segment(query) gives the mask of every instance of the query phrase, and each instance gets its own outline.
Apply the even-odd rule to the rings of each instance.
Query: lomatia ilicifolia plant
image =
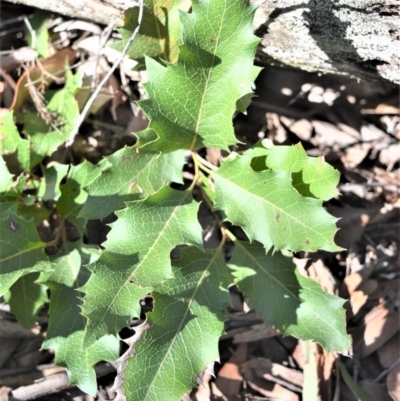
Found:
[[[140,316],[140,300],[151,294],[155,305],[142,325],[135,327],[128,351],[119,359],[119,372],[114,386],[119,398],[131,401],[180,400],[184,393],[196,385],[196,377],[218,358],[218,340],[223,333],[230,303],[228,288],[235,283],[268,327],[273,325],[285,335],[317,342],[329,351],[349,348],[342,299],[324,292],[317,282],[299,273],[293,261],[293,253],[300,251],[339,251],[333,240],[336,230],[336,219],[324,210],[322,203],[336,196],[339,173],[321,158],[309,157],[301,145],[275,146],[264,140],[240,153],[231,150],[237,143],[231,123],[234,110],[245,112],[252,96],[251,87],[260,69],[253,65],[258,38],[253,35],[252,22],[255,10],[246,0],[146,0],[142,26],[128,54],[147,69],[146,98],[137,103],[150,121],[148,128],[138,133],[135,146],[122,148],[96,164],[83,160],[79,164],[47,163],[48,157],[69,140],[79,118],[79,108],[75,96],[82,88],[81,75],[67,71],[65,87],[47,94],[46,110],[57,118],[52,123],[39,111],[9,112],[1,117],[0,136],[0,294],[23,326],[30,328],[44,305],[49,303],[49,323],[42,349],[55,349],[55,363],[66,367],[70,380],[86,393],[95,395],[97,387],[94,366],[98,361],[116,361],[120,356],[119,332]],[[205,251],[198,217],[199,203],[193,196],[194,191],[215,215],[223,239],[217,249]],[[114,213],[116,217],[101,249],[86,243],[84,234],[89,220],[104,218]],[[123,39],[113,46],[120,51],[136,26],[139,9],[133,8],[125,13],[125,26],[119,30]],[[218,167],[206,162],[197,152],[205,148],[219,148],[227,154]],[[195,167],[191,185],[183,186],[182,171],[188,161]],[[229,241],[234,250],[228,261],[222,250]],[[249,240],[239,240],[233,234],[241,229]],[[180,258],[171,258],[171,252],[179,246]]]

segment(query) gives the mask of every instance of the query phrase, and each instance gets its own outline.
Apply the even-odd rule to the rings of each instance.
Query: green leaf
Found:
[[[128,358],[122,379],[126,399],[131,401],[180,400],[186,391],[196,385],[196,377],[212,362],[219,359],[218,340],[224,329],[224,325],[230,300],[227,288],[231,281],[231,277],[221,255],[219,250],[204,253],[195,248],[183,248],[181,259],[173,261],[175,278],[168,281],[153,293],[156,308],[147,317],[150,328],[144,332],[143,338],[135,345],[135,357]]]
[[[20,277],[13,285],[10,289],[10,295],[7,300],[9,303],[11,312],[16,316],[18,320],[25,328],[30,329],[35,322],[39,310],[48,301],[47,292],[46,294],[47,289],[44,285],[38,284],[34,281],[38,278],[39,273],[32,273]]]
[[[0,156],[0,193],[8,191],[13,183],[13,176],[9,171],[6,164],[1,155]]]
[[[33,17],[29,21],[32,29],[25,29],[26,39],[30,47],[36,50],[41,58],[47,57],[49,55],[50,47],[49,33],[47,28],[51,19],[51,15],[49,12],[36,8]],[[35,33],[32,36],[32,30]]]
[[[290,335],[305,340],[312,340],[318,342],[328,351],[344,350],[350,347],[350,342],[346,333],[345,311],[343,307],[344,300],[323,291],[317,282],[300,274],[291,259],[278,252],[271,255],[266,253],[260,244],[250,244],[235,240],[235,248],[231,259],[228,265],[232,269],[236,284],[243,293],[251,298],[251,304],[262,317],[266,326],[275,325],[285,335]]]
[[[45,156],[49,156],[62,144],[67,141],[79,118],[79,109],[78,104],[74,96],[76,90],[80,88],[82,84],[81,75],[78,73],[73,75],[70,70],[66,70],[66,82],[64,88],[55,92],[49,101],[46,108],[54,117],[51,122],[45,121],[35,112],[29,112],[19,116],[20,121],[24,123],[24,128],[23,132],[27,136],[27,140],[23,141],[18,149],[18,157],[21,164],[25,169],[31,168],[41,162]]]
[[[125,148],[104,159],[100,164],[104,170],[103,174],[86,188],[89,196],[78,217],[93,219],[103,218],[115,211],[124,207],[126,202],[139,199],[148,195],[153,194],[165,185],[172,183],[170,182],[182,183],[182,169],[184,162],[184,151],[179,151],[169,154],[161,154],[157,152],[139,150],[133,148]]]
[[[144,5],[142,22],[139,32],[134,41],[127,54],[131,58],[137,60],[143,59],[145,55],[155,58],[160,58],[166,61],[175,62],[179,54],[178,46],[182,43],[181,38],[181,30],[179,18],[179,10],[188,11],[192,2],[185,0],[145,0]],[[139,7],[134,7],[125,11],[124,16],[124,27],[118,30],[123,39],[110,46],[121,52],[137,26]]]
[[[60,186],[61,195],[56,204],[57,210],[61,216],[67,219],[82,232],[86,223],[86,219],[77,218],[83,206],[87,200],[88,194],[83,188],[88,186],[98,178],[106,166],[103,162],[96,165],[94,165],[86,160],[82,163],[75,166],[71,166],[68,174],[66,183]]]
[[[11,111],[1,116],[0,117],[0,155],[8,154],[16,152],[17,147],[21,140],[18,130],[14,123],[13,116],[13,112]]]
[[[323,157],[308,157],[300,142],[296,145],[292,146],[274,146],[269,150],[264,153],[268,155],[266,159],[266,166],[275,171],[283,170],[292,172],[293,185],[301,195],[308,197],[314,197],[326,201],[338,195],[337,187],[340,177],[340,173],[327,163],[325,161]]]
[[[62,180],[67,173],[69,167],[70,166],[56,163],[46,168],[42,167],[43,175],[43,179],[39,187],[37,196],[42,199],[46,201],[55,201],[61,196],[61,192],[59,186]]]
[[[160,191],[144,200],[128,203],[126,209],[117,212],[118,220],[111,225],[112,229],[105,244],[106,250],[95,264],[88,267],[93,273],[87,285],[81,289],[86,293],[83,309],[83,314],[88,317],[87,340],[89,342],[100,334],[115,333],[125,326],[129,326],[131,319],[139,316],[139,300],[154,288],[172,276],[170,254],[174,247],[180,244],[192,244],[202,248],[202,230],[197,220],[198,203],[193,200],[191,192],[187,191],[177,191],[165,186]]]
[[[322,249],[329,251],[337,251],[342,249],[333,243],[334,234],[337,230],[335,225],[336,219],[323,209],[320,200],[302,197],[293,187],[290,172],[286,171],[255,171],[250,167],[252,152],[248,154],[226,159],[220,168],[214,174],[216,192],[214,208],[225,212],[227,220],[242,227],[251,241],[255,239],[262,243],[268,252],[273,246],[275,250],[288,249],[294,252],[302,250],[311,251]]]
[[[27,221],[17,216],[11,212],[0,217],[0,295],[4,294],[23,274],[40,271],[50,267],[47,257],[44,252],[46,244],[41,241],[35,226],[32,221]]]
[[[147,135],[138,134],[140,146],[165,152],[181,149],[192,149],[200,147],[206,147],[226,149],[237,142],[234,133],[231,118],[238,104],[243,113],[248,102],[252,84],[260,69],[253,66],[254,55],[259,39],[253,35],[252,26],[254,7],[248,5],[248,1],[236,0],[206,0],[193,2],[192,13],[180,12],[183,45],[179,47],[179,57],[176,63],[164,66],[149,58],[145,58],[148,77],[148,82],[145,86],[149,99],[138,102],[150,121],[149,128],[157,134],[158,140],[146,143]]]
[[[101,360],[112,361],[118,359],[119,349],[119,340],[114,336],[104,336],[88,347],[84,346],[83,342],[86,320],[81,314],[81,304],[80,293],[76,290],[87,282],[90,272],[81,264],[89,262],[90,255],[89,250],[80,244],[75,243],[55,260],[54,274],[42,276],[42,282],[51,289],[50,306],[50,319],[46,339],[43,344],[42,349],[54,348],[56,357],[54,363],[66,367],[71,383],[76,385],[83,391],[94,396],[97,392],[96,376],[93,366]]]

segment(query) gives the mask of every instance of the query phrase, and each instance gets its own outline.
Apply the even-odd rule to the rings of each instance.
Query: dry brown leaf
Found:
[[[59,51],[53,55],[41,61],[41,66],[37,65],[29,69],[23,74],[22,74],[17,83],[16,89],[12,105],[10,106],[10,110],[14,110],[14,113],[18,113],[30,95],[28,87],[26,86],[29,80],[36,83],[33,84],[37,88],[42,86],[47,87],[55,80],[51,77],[57,74],[57,78],[62,78],[64,75],[64,69],[66,61],[70,65],[74,62],[76,55],[75,51],[69,48],[66,48]],[[49,74],[49,75],[44,74],[44,71]]]
[[[389,394],[394,401],[400,401],[400,364],[397,364],[389,373],[387,377],[386,382]]]
[[[398,313],[388,308],[387,306],[380,304],[367,313],[364,319],[365,328],[362,339],[354,345],[361,347],[359,349],[359,356],[363,358],[369,355],[378,349],[400,330],[400,322]]]
[[[11,390],[11,388],[9,387],[3,386],[1,387],[0,388],[0,401],[8,401],[9,399],[9,393]]]
[[[339,207],[328,204],[327,207],[328,212],[334,216],[340,218],[337,224],[340,229],[335,237],[335,241],[338,245],[348,249],[357,241],[360,239],[363,233],[363,229],[368,223],[371,217],[379,213],[379,205],[371,205],[368,209],[364,208],[356,208],[346,205],[343,207]]]
[[[238,347],[228,362],[224,364],[219,372],[215,382],[219,390],[227,397],[239,395],[243,379],[239,369],[239,365],[246,361],[247,357],[247,344],[242,342]]]
[[[378,349],[378,354],[379,360],[383,368],[387,368],[391,366],[400,356],[400,332],[395,335]]]
[[[322,289],[327,292],[331,294],[335,294],[336,286],[336,282],[330,270],[326,267],[321,259],[318,259],[316,262],[312,263],[310,267],[307,268],[307,272],[308,276],[320,283]]]
[[[205,373],[202,379],[200,384],[197,389],[196,393],[191,398],[195,401],[210,401],[211,393],[210,387],[209,384],[212,377],[210,373]]]
[[[283,124],[285,124],[290,130],[292,132],[301,140],[304,141],[309,141],[312,135],[313,128],[312,124],[309,120],[305,119],[295,120],[287,117],[281,116],[280,118]]]
[[[319,121],[315,120],[312,124],[316,134],[315,138],[311,138],[311,141],[314,146],[321,148],[331,147],[336,148],[344,148],[356,143],[361,140],[361,134],[356,130],[350,127],[340,123],[336,125],[331,124],[323,121]]]
[[[346,169],[352,169],[358,166],[365,158],[373,147],[373,143],[366,143],[364,142],[359,144],[355,144],[352,146],[347,148],[345,153],[339,158],[342,162]]]
[[[266,123],[268,130],[268,137],[276,143],[282,143],[286,141],[287,139],[287,133],[285,129],[282,125],[279,118],[278,114],[274,113],[266,113]]]
[[[250,370],[246,374],[246,379],[250,387],[267,397],[272,401],[283,401],[281,400],[290,401],[299,401],[298,395],[280,385],[258,377]]]
[[[305,364],[305,361],[303,347],[301,342],[298,342],[292,354],[292,357],[300,369],[303,369]]]
[[[352,311],[353,315],[356,315],[362,307],[367,301],[370,295],[376,291],[378,287],[378,282],[375,280],[369,278],[372,271],[372,265],[368,266],[370,267],[365,267],[358,271],[350,275],[345,278],[343,284],[346,288],[350,296],[350,304]]]
[[[82,89],[75,95],[81,110],[92,93],[91,86],[94,74],[96,73],[97,80],[96,85],[101,81],[108,72],[110,68],[103,56],[98,61],[94,60],[86,62],[78,69],[83,73],[82,82]],[[116,112],[116,108],[124,101],[124,97],[118,81],[114,75],[111,75],[108,81],[107,81],[91,106],[87,115],[96,114],[109,102],[111,102],[110,111],[115,122],[117,119]]]
[[[367,379],[359,382],[360,387],[367,393],[375,400],[380,401],[390,401],[392,400],[390,396],[388,394],[388,390],[386,384],[377,383],[375,382],[371,379]]]
[[[253,374],[270,382],[275,382],[293,391],[301,392],[304,380],[303,373],[294,369],[286,367],[280,364],[274,363],[269,359],[265,358],[255,358],[243,364],[241,368],[241,373],[251,370]]]

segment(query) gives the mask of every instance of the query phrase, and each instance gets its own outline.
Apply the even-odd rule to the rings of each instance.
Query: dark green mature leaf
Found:
[[[179,53],[178,46],[182,43],[181,36],[181,29],[179,17],[179,10],[188,11],[191,4],[190,0],[144,0],[143,18],[139,32],[127,54],[131,58],[137,60],[143,59],[145,55],[154,58],[160,58],[166,61],[172,62],[176,61]],[[111,47],[122,52],[137,25],[139,8],[135,7],[125,11],[124,16],[124,27],[118,30],[122,37],[122,40],[115,43]]]
[[[30,329],[35,322],[39,309],[48,301],[47,292],[47,287],[44,286],[35,282],[39,275],[37,272],[22,276],[16,281],[10,289],[9,297],[7,297],[7,302],[9,302],[11,312],[16,316],[18,320],[25,328]]]
[[[100,163],[101,167],[104,171],[102,175],[86,188],[89,196],[78,217],[87,218],[103,218],[115,211],[124,207],[126,202],[139,199],[148,195],[153,194],[165,185],[172,183],[170,182],[182,183],[182,168],[184,164],[184,151],[179,151],[168,154],[161,154],[157,152],[142,150],[139,151],[135,148],[124,148],[106,158]]]
[[[177,191],[165,186],[160,191],[144,200],[128,203],[126,209],[117,212],[118,220],[111,225],[112,229],[108,236],[108,240],[104,244],[106,250],[94,265],[89,266],[93,273],[87,285],[81,289],[86,293],[83,314],[89,318],[86,340],[89,342],[100,335],[118,332],[123,326],[128,326],[131,319],[139,316],[139,300],[155,287],[172,277],[170,253],[174,247],[180,244],[192,244],[202,248],[201,227],[197,221],[198,203],[194,201],[190,191]]]
[[[218,340],[224,329],[224,325],[230,300],[227,288],[231,281],[231,277],[219,250],[204,253],[195,248],[183,248],[181,259],[173,261],[175,278],[168,281],[154,292],[155,308],[147,317],[150,328],[144,332],[143,338],[135,346],[135,357],[128,359],[122,378],[126,399],[131,401],[180,400],[185,392],[196,384],[195,379],[205,369],[208,364],[218,359]]]
[[[320,249],[335,251],[342,249],[334,244],[333,237],[337,229],[335,225],[336,219],[330,215],[321,207],[321,200],[303,197],[293,188],[290,172],[286,171],[255,171],[250,167],[252,154],[250,153],[225,160],[220,168],[214,174],[216,192],[214,208],[219,210],[223,210],[229,221],[242,227],[251,241],[255,239],[262,243],[268,252],[273,246],[277,250],[288,249],[294,252],[302,250],[313,251]]]
[[[64,88],[54,93],[48,103],[46,108],[54,117],[51,122],[45,121],[39,116],[37,112],[29,112],[20,116],[20,121],[24,123],[24,133],[27,137],[27,140],[22,140],[19,145],[18,150],[18,159],[25,170],[28,170],[42,161],[44,157],[50,155],[62,144],[69,139],[70,134],[79,118],[79,109],[78,104],[74,96],[76,90],[80,88],[82,84],[80,74],[73,75],[68,69],[66,72],[66,82]]]
[[[344,300],[323,291],[318,283],[310,278],[305,277],[298,272],[291,258],[284,256],[279,252],[267,256],[263,247],[259,244],[249,244],[235,240],[235,248],[229,266],[233,271],[235,282],[243,293],[251,297],[251,304],[262,317],[267,326],[274,325],[285,335],[291,335],[298,338],[314,340],[323,346],[327,351],[342,350],[350,348],[350,341],[346,334],[345,311],[343,307]]]
[[[7,212],[2,216],[0,216],[0,295],[4,294],[23,274],[40,271],[50,267],[47,257],[44,252],[46,244],[41,241],[35,226],[32,221],[27,221],[11,212]]]
[[[243,111],[248,107],[252,84],[260,69],[253,66],[253,59],[259,39],[252,34],[253,7],[249,6],[247,1],[237,0],[206,0],[193,2],[192,13],[181,13],[182,35],[183,45],[179,47],[179,57],[176,63],[164,66],[147,57],[146,64],[149,80],[145,87],[149,98],[138,103],[150,120],[149,128],[159,137],[156,141],[150,142],[147,135],[138,134],[140,146],[145,146],[149,148],[166,152],[178,149],[194,149],[202,146],[225,149],[237,142],[233,130],[231,118],[237,106]]]
[[[118,359],[119,347],[119,342],[116,337],[110,335],[102,337],[88,347],[83,345],[84,332],[86,320],[81,314],[81,294],[76,290],[87,282],[90,272],[81,265],[90,261],[91,255],[85,246],[74,243],[76,247],[80,246],[80,249],[71,247],[55,260],[54,274],[48,275],[43,275],[41,279],[51,290],[50,317],[49,326],[45,342],[43,344],[44,349],[53,348],[56,353],[55,363],[66,367],[71,383],[75,384],[83,391],[94,396],[97,392],[96,374],[92,366],[101,360],[112,361]]]

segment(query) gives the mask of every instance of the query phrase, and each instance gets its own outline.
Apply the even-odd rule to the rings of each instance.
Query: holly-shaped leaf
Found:
[[[290,335],[305,340],[312,340],[318,342],[328,351],[340,351],[350,347],[350,342],[346,332],[345,311],[343,307],[345,300],[327,293],[322,290],[317,282],[300,274],[296,268],[291,258],[283,255],[279,252],[272,254],[266,254],[264,248],[258,243],[250,244],[235,240],[235,248],[229,264],[235,278],[235,282],[241,291],[251,299],[251,305],[264,320],[266,326],[275,325],[285,335]]]
[[[83,188],[88,186],[100,176],[104,168],[108,168],[105,163],[101,163],[94,165],[86,160],[82,163],[75,166],[71,166],[68,174],[66,183],[60,186],[60,191],[61,195],[56,204],[57,210],[61,216],[69,220],[75,227],[82,232],[86,223],[86,219],[78,218],[80,212],[88,197],[88,193]]]
[[[5,215],[0,216],[0,295],[4,294],[23,274],[40,271],[50,267],[47,256],[44,251],[46,244],[41,241],[35,226],[32,220],[27,221],[11,212],[6,212]]]
[[[312,197],[326,201],[338,195],[337,186],[339,182],[340,176],[339,172],[330,165],[326,163],[323,156],[319,157],[308,157],[301,143],[291,146],[274,146],[267,150],[265,148],[263,152],[266,156],[266,167],[276,171],[289,171],[292,173],[293,185],[298,191],[302,195],[306,197]]]
[[[104,360],[111,361],[118,359],[119,347],[119,340],[114,336],[110,335],[104,336],[87,347],[83,343],[86,320],[81,313],[81,294],[76,290],[87,282],[90,272],[81,265],[90,261],[90,254],[83,244],[74,243],[55,260],[54,273],[50,275],[45,275],[40,279],[51,289],[50,308],[50,319],[46,339],[43,344],[43,349],[54,348],[56,357],[54,363],[66,367],[71,383],[75,384],[83,391],[94,396],[97,392],[96,376],[93,367],[97,362]]]
[[[103,218],[115,211],[124,207],[126,202],[139,199],[148,195],[153,194],[165,185],[172,183],[170,182],[182,183],[182,168],[184,164],[184,151],[179,151],[168,154],[161,154],[157,152],[136,149],[127,147],[116,152],[112,155],[106,158],[100,163],[101,167],[104,171],[102,175],[89,185],[85,190],[90,194],[78,217],[93,219]]]
[[[89,267],[93,274],[86,286],[80,289],[86,293],[83,311],[89,322],[85,341],[89,343],[100,335],[117,332],[122,328],[129,325],[131,318],[139,316],[139,300],[154,288],[172,276],[170,260],[170,253],[175,246],[182,244],[192,244],[202,248],[201,227],[197,221],[198,203],[194,201],[190,191],[177,191],[165,186],[160,191],[144,200],[128,203],[127,208],[117,212],[118,220],[111,225],[112,228],[104,245],[106,250],[95,264]]]
[[[231,157],[225,160],[220,168],[213,174],[216,191],[214,208],[219,210],[223,210],[227,220],[242,227],[251,241],[255,239],[262,243],[267,251],[273,247],[277,250],[288,249],[294,252],[302,250],[313,251],[320,249],[331,251],[337,251],[341,249],[333,243],[334,234],[337,230],[335,223],[336,219],[323,209],[320,200],[302,197],[293,187],[290,171],[254,171],[251,166],[252,151],[242,156]]]
[[[39,275],[37,272],[22,276],[16,281],[10,289],[9,294],[5,300],[10,304],[10,311],[16,316],[18,320],[25,328],[29,329],[34,325],[37,314],[41,307],[48,301],[47,292],[47,287],[35,282]]]
[[[175,277],[153,292],[155,310],[147,315],[147,322],[150,327],[136,344],[134,357],[125,356],[126,364],[121,380],[124,394],[127,400],[134,401],[165,400],[180,400],[186,391],[196,385],[196,378],[208,365],[219,358],[218,347],[218,340],[223,331],[230,299],[227,288],[231,281],[231,277],[219,251],[203,252],[195,248],[183,248],[181,259],[173,261]]]
[[[188,11],[191,4],[190,0],[144,0],[143,17],[139,32],[127,54],[131,58],[137,60],[142,60],[145,55],[154,58],[160,58],[166,61],[172,62],[176,61],[179,52],[178,47],[181,43],[181,30],[179,18],[179,10],[184,11]],[[122,37],[122,40],[114,43],[111,47],[119,51],[123,50],[137,25],[139,8],[135,7],[125,11],[124,16],[124,27],[118,30]]]
[[[61,182],[66,175],[69,167],[68,165],[55,163],[50,166],[46,168],[42,168],[43,172],[43,179],[38,189],[37,197],[42,199],[46,201],[56,201],[61,196],[61,192],[59,186]]]
[[[158,136],[158,140],[148,142],[148,130],[143,136],[138,132],[140,146],[165,152],[180,149],[193,149],[204,146],[214,148],[226,149],[237,142],[234,134],[231,117],[237,107],[244,112],[249,103],[252,84],[260,69],[252,64],[259,39],[252,34],[252,20],[255,9],[247,1],[237,0],[205,0],[193,2],[191,13],[180,12],[183,45],[179,46],[179,56],[176,63],[165,66],[149,58],[145,58],[149,82],[144,86],[149,96],[147,100],[140,101],[139,105],[150,120],[149,128]]]

